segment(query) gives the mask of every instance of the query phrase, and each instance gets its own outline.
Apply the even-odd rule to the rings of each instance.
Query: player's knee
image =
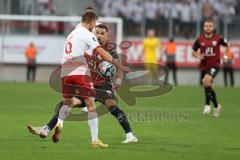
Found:
[[[94,102],[95,98],[93,97],[88,97],[85,99],[84,100],[87,106],[88,110],[88,111],[92,111],[95,110],[95,103]]]
[[[63,102],[64,105],[71,106],[73,101],[72,99],[64,99]]]
[[[204,77],[202,81],[203,87],[207,87],[211,86],[211,82],[212,82],[211,78],[207,77]]]
[[[112,106],[116,106],[117,104],[115,100],[111,99],[107,99],[106,101],[105,99],[105,106],[109,107],[108,108]]]
[[[80,101],[79,99],[74,97],[72,100],[72,106],[71,104],[72,109],[74,106],[81,105],[82,101],[81,103],[81,99]]]

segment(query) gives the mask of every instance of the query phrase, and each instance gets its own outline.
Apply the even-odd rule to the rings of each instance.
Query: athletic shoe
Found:
[[[221,109],[221,105],[219,103],[217,108],[214,108],[214,117],[219,117],[220,115]]]
[[[128,136],[124,141],[121,142],[124,144],[133,143],[137,143],[138,141],[138,140],[133,134],[132,136]]]
[[[46,126],[42,127],[39,137],[40,136],[42,138],[46,138],[47,137],[50,130],[48,126]]]
[[[203,113],[204,115],[208,115],[210,113],[211,107],[210,105],[205,105]]]
[[[32,125],[28,125],[27,127],[29,131],[33,134],[40,136],[42,138],[46,138],[49,132],[49,128],[47,126],[41,127],[33,127]]]
[[[85,108],[82,108],[83,113],[84,112],[88,112],[88,108],[87,107],[83,107]]]
[[[106,148],[110,145],[107,144],[105,144],[100,140],[96,140],[98,141],[92,141],[91,144],[91,148]]]
[[[60,123],[58,123],[54,129],[54,131],[52,135],[52,140],[54,143],[58,143],[58,142],[60,138],[62,129],[63,129],[63,125]]]
[[[34,127],[31,125],[27,125],[27,128],[29,131],[30,132],[33,134],[38,135],[40,135],[40,133],[42,129],[42,127]]]

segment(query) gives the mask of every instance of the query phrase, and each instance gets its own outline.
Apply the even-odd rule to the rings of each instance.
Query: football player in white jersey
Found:
[[[108,145],[101,142],[98,138],[98,118],[97,113],[95,110],[95,102],[94,104],[95,96],[95,92],[91,77],[90,71],[84,55],[87,50],[92,50],[97,54],[103,59],[113,64],[117,67],[124,71],[128,72],[129,68],[122,65],[100,46],[95,36],[91,31],[96,26],[96,22],[98,17],[94,12],[88,11],[83,14],[82,19],[81,25],[79,26],[70,33],[67,39],[65,46],[63,57],[61,74],[62,80],[62,92],[64,99],[64,106],[60,109],[58,117],[60,124],[65,120],[73,103],[72,97],[73,98],[77,90],[83,98],[88,108],[88,123],[90,128],[92,139],[91,147],[108,147]]]

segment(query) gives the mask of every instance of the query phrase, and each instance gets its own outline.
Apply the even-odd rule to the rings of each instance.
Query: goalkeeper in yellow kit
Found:
[[[144,39],[143,44],[144,54],[145,62],[145,66],[146,70],[148,70],[150,74],[147,74],[151,76],[150,78],[156,77],[158,73],[158,67],[157,52],[159,48],[160,50],[161,44],[160,39],[158,39],[155,35],[155,30],[153,29],[149,29],[147,32],[147,38]]]

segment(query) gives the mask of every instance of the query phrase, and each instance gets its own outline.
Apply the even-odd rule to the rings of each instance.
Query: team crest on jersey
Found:
[[[205,43],[203,42],[200,44],[203,46],[205,46]]]
[[[217,44],[217,41],[213,41],[212,44],[214,46],[218,45]]]

